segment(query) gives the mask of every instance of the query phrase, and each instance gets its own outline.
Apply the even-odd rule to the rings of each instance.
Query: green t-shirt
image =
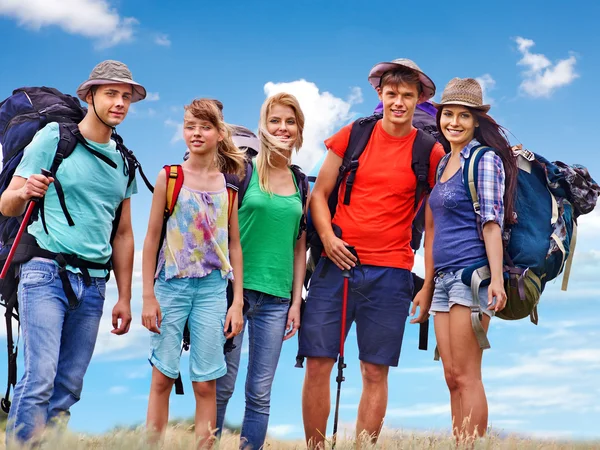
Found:
[[[282,298],[290,298],[292,289],[294,250],[302,213],[302,203],[299,192],[288,196],[270,195],[260,189],[256,167],[255,166],[239,212],[239,219],[244,266],[244,288],[254,290]]]
[[[113,168],[78,144],[72,154],[60,164],[56,176],[63,188],[66,205],[75,225],[69,226],[60,205],[54,184],[50,185],[44,200],[45,219],[48,230],[48,235],[44,230],[40,219],[34,222],[28,227],[28,232],[34,236],[41,248],[54,252],[59,252],[76,255],[83,259],[102,264],[108,261],[112,253],[110,239],[115,212],[124,199],[128,198],[137,191],[135,180],[128,188],[128,177],[123,172],[124,161],[112,139],[106,144],[89,141],[90,147],[109,158],[117,164],[117,168]],[[55,155],[59,139],[59,127],[57,123],[50,123],[37,132],[30,144],[25,148],[23,157],[15,172],[15,176],[27,178],[33,174],[40,174],[42,168],[50,170]],[[107,275],[105,270],[89,270],[92,277],[101,277]],[[72,267],[67,268],[74,273],[80,271]]]

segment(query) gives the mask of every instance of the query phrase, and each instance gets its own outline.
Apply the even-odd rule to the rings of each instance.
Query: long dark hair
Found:
[[[502,160],[506,176],[504,198],[504,221],[505,225],[510,225],[516,223],[515,204],[515,196],[517,184],[518,169],[517,162],[508,139],[505,129],[500,125],[489,115],[479,110],[465,107],[475,118],[479,125],[475,130],[474,138],[483,145],[488,146],[493,148]],[[450,144],[443,134],[440,124],[440,119],[444,108],[442,105],[438,110],[436,117],[436,123],[439,131],[440,131],[438,139],[448,153],[450,150]]]

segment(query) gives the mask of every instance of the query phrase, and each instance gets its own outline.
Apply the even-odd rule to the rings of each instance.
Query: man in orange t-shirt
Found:
[[[319,173],[310,204],[312,220],[323,244],[326,255],[320,259],[313,274],[303,317],[299,348],[299,354],[308,357],[303,393],[303,416],[307,443],[316,447],[323,445],[330,405],[330,375],[340,349],[340,341],[343,279],[341,270],[354,268],[357,260],[345,245],[354,245],[362,266],[351,271],[347,309],[346,334],[354,320],[356,323],[363,387],[356,428],[357,438],[364,430],[376,440],[383,424],[387,403],[387,379],[389,367],[398,365],[404,329],[413,293],[412,269],[415,257],[410,244],[415,213],[416,177],[411,167],[413,144],[418,131],[411,125],[416,105],[433,97],[435,93],[435,84],[410,60],[400,59],[392,62],[376,64],[368,77],[383,103],[383,118],[377,122],[363,153],[360,157],[349,205],[344,205],[345,182],[340,188],[338,205],[333,219],[328,206],[328,199],[333,190],[349,141],[352,125],[348,125],[324,142],[329,151]],[[435,183],[435,170],[444,153],[442,146],[436,142],[430,156],[429,186]],[[416,322],[427,319],[429,305],[422,303]],[[342,229],[342,238],[336,237],[333,226]]]

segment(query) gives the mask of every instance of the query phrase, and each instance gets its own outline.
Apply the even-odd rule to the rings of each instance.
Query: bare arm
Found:
[[[3,216],[19,216],[24,213],[28,202],[34,198],[42,198],[46,193],[50,183],[55,180],[51,177],[46,177],[40,174],[34,174],[27,179],[17,176],[13,177],[9,185],[0,198],[0,210]]]
[[[162,319],[160,307],[154,293],[154,279],[156,268],[156,256],[158,252],[160,243],[160,238],[163,222],[163,215],[166,204],[166,178],[163,171],[160,172],[157,178],[154,190],[146,236],[144,241],[142,261],[142,278],[143,282],[142,293],[143,304],[142,315],[142,325],[154,333],[160,333],[160,327]]]
[[[227,313],[225,327],[226,338],[228,339],[239,334],[243,328],[243,259],[238,218],[238,202],[235,198],[229,223],[229,254],[234,276],[233,285],[233,302]],[[227,333],[227,331],[231,326],[231,332]]]
[[[288,314],[288,318],[284,340],[289,339],[295,335],[300,326],[301,317],[300,316],[304,279],[306,275],[306,260],[307,256],[306,241],[306,232],[304,232],[296,242],[294,249],[293,272],[293,279],[291,305]],[[310,192],[309,190],[304,213],[306,217],[308,206],[310,202]]]
[[[434,271],[433,252],[434,230],[434,224],[432,212],[427,199],[425,208],[425,227],[424,250],[425,275],[423,287],[415,297],[411,311],[411,316],[415,315],[417,307],[419,307],[419,315],[415,318],[411,320],[411,323],[417,323],[424,322],[428,317],[434,289]]]
[[[328,199],[335,186],[340,167],[342,163],[343,159],[331,151],[328,151],[327,155],[319,172],[310,203],[311,212],[311,216],[316,229],[323,244],[327,256],[341,269],[349,269],[355,265],[356,258],[350,251],[345,248],[347,243],[335,236],[331,222],[332,218],[328,205]]]
[[[483,229],[483,237],[487,256],[491,274],[491,282],[488,291],[488,308],[496,311],[500,311],[505,307],[507,296],[504,288],[503,277],[503,247],[501,229],[497,223],[491,221],[484,224]],[[493,297],[496,297],[496,304],[492,307]]]
[[[113,268],[118,291],[118,299],[112,313],[113,334],[122,335],[129,331],[131,320],[131,310],[130,306],[134,251],[134,240],[131,219],[131,202],[130,198],[123,200],[119,225],[112,244],[113,251],[112,256]]]

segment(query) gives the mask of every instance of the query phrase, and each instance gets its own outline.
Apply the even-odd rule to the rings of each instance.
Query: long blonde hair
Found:
[[[190,112],[196,119],[208,121],[222,133],[223,139],[217,143],[217,166],[221,172],[242,176],[245,169],[245,157],[243,152],[237,148],[233,142],[232,137],[231,127],[223,121],[222,113],[213,99],[202,98],[194,100],[191,104],[184,107],[185,111]]]
[[[295,96],[287,93],[279,93],[268,98],[263,104],[261,109],[258,136],[260,141],[260,150],[257,157],[257,171],[259,179],[259,185],[262,191],[272,194],[269,183],[268,176],[268,169],[274,167],[272,160],[274,156],[279,156],[288,160],[288,165],[291,165],[292,150],[298,152],[302,145],[303,141],[303,134],[305,118],[298,101]],[[296,139],[291,149],[267,131],[267,123],[271,108],[276,104],[291,107],[295,117],[298,131]]]

